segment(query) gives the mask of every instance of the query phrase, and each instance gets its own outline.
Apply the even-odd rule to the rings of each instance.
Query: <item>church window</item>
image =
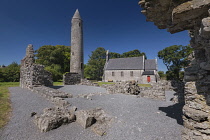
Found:
[[[115,74],[116,73],[112,72],[112,76],[115,76]]]
[[[133,71],[130,71],[130,76],[133,77]]]
[[[124,76],[124,74],[122,70],[121,72],[121,76]]]

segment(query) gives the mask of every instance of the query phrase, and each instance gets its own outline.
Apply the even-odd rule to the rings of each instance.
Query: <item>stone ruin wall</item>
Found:
[[[81,83],[81,74],[75,73],[70,73],[72,72],[68,73],[67,73],[63,75],[63,84],[66,85],[75,85]]]
[[[25,88],[31,89],[35,86],[52,86],[53,84],[52,78],[52,74],[49,72],[45,70],[43,65],[35,64],[33,45],[29,44],[26,50],[26,56],[21,60],[20,77],[20,87]]]
[[[142,9],[142,13],[147,17],[147,21],[151,21],[160,29],[167,29],[170,33],[174,33],[186,30],[188,30],[191,38],[190,44],[194,49],[194,57],[191,58],[191,63],[185,70],[185,105],[183,108],[183,114],[184,128],[182,136],[182,140],[205,140],[210,139],[210,107],[209,109],[210,101],[210,38],[210,0],[140,0],[139,4],[141,5]]]

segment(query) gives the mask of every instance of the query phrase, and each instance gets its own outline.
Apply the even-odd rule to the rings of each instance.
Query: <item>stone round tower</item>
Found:
[[[83,54],[83,22],[79,13],[78,9],[77,9],[72,19],[71,24],[71,52],[70,69],[70,73],[76,73],[80,74],[82,79],[84,78],[84,69],[83,65],[84,61]]]

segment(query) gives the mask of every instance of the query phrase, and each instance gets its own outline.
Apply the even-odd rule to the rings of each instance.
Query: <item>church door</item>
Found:
[[[150,76],[147,76],[147,82],[150,82],[151,80]]]

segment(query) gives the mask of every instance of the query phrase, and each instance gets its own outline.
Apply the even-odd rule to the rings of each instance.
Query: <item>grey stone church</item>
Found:
[[[108,52],[107,54],[107,58],[106,63],[104,69],[103,81],[108,82],[128,81],[134,80],[138,82],[139,83],[144,83],[157,82],[159,78],[157,71],[157,59],[148,59],[146,60],[144,56],[138,57],[123,58],[111,59],[108,58]]]

